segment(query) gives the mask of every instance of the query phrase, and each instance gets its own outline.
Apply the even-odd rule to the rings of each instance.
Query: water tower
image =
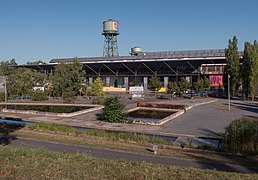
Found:
[[[103,22],[103,31],[102,35],[104,35],[104,43],[103,56],[106,57],[114,57],[119,55],[118,53],[118,49],[117,36],[119,35],[118,28],[118,21],[115,21],[111,19],[108,20]]]

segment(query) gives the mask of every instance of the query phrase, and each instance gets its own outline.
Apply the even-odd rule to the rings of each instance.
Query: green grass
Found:
[[[20,130],[10,133],[10,136],[15,137],[19,137],[36,140],[49,142],[53,142],[67,144],[89,147],[105,149],[110,149],[116,151],[121,151],[134,153],[147,154],[153,154],[152,150],[151,152],[152,147],[151,143],[136,142],[132,141],[115,140],[111,140],[106,138],[91,136],[81,136],[67,135],[56,133],[41,132],[32,130],[20,129]],[[209,151],[190,149],[183,149],[179,148],[169,145],[159,145],[158,154],[159,156],[163,156],[175,158],[187,159],[200,161],[204,162],[221,163],[225,163],[239,165],[254,167],[258,167],[258,158],[247,158],[239,156],[234,156],[223,153]]]
[[[31,130],[35,130],[54,133],[59,133],[69,135],[82,136],[80,137],[87,136],[91,136],[104,138],[115,141],[130,141],[146,143],[152,143],[167,144],[171,144],[169,145],[173,144],[168,142],[157,137],[157,138],[153,140],[149,140],[147,136],[145,135],[126,133],[113,132],[109,132],[102,130],[93,130],[95,129],[84,131],[78,130],[72,127],[63,125],[52,124],[48,123],[40,122],[41,123],[36,123],[31,126],[26,127]]]
[[[1,179],[206,179],[258,179],[258,174],[244,174],[220,172],[212,170],[203,170],[191,168],[181,168],[173,166],[153,165],[153,164],[133,162],[97,159],[84,155],[76,155],[60,153],[56,153],[40,150],[36,150],[21,148],[13,148],[0,146],[0,175]]]

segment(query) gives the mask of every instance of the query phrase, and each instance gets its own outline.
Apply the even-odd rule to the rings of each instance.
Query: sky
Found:
[[[85,57],[98,57],[103,55],[104,39],[102,33],[104,20],[113,19],[119,21],[119,28],[118,45],[119,55],[129,55],[131,47],[140,47],[146,52],[187,50],[218,49],[223,49],[227,47],[228,41],[236,34],[239,44],[239,50],[243,50],[244,44],[247,41],[252,42],[258,39],[258,0],[145,0],[114,0],[110,1],[100,0],[0,0],[0,61],[6,61],[14,58],[18,64],[25,64],[29,61],[34,61],[41,60],[47,62],[54,58]]]

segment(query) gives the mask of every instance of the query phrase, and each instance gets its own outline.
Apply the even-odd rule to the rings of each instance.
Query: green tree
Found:
[[[7,75],[7,76],[14,73],[14,68],[9,66],[13,65],[12,66],[18,65],[17,64],[15,60],[16,59],[10,59],[12,60],[5,61],[1,61],[0,64],[0,75]]]
[[[45,64],[47,63],[41,60],[36,60],[38,61],[35,61],[31,62],[29,61],[25,64],[31,65],[29,64],[37,65],[41,64]]]
[[[104,84],[101,78],[99,76],[98,79],[97,77],[89,88],[88,92],[86,93],[90,96],[102,96],[104,95],[104,91],[103,90]]]
[[[252,98],[252,102],[254,99],[254,97],[257,92],[258,74],[258,59],[257,46],[257,42],[255,41],[253,46],[248,42],[245,43],[245,47],[244,51],[242,67],[242,73],[243,89],[246,100],[247,99],[248,99],[249,94]]]
[[[80,63],[75,59],[72,63],[61,63],[57,65],[55,70],[50,76],[51,85],[52,90],[52,94],[55,96],[64,96],[64,92],[65,93],[71,94],[71,92],[75,95],[79,95],[80,93],[80,89],[84,87],[86,84],[86,74],[84,70],[83,69],[83,65]]]
[[[124,107],[124,105],[119,102],[118,96],[114,96],[116,97],[110,97],[105,99],[104,106],[101,116],[101,120],[106,121],[112,123],[123,123],[127,121],[127,119],[126,115],[123,111]]]
[[[170,94],[174,94],[175,93],[177,95],[181,94],[180,93],[180,89],[177,82],[169,82],[167,86],[168,90],[167,92]]]
[[[223,80],[224,89],[227,91],[228,87],[228,73],[230,76],[230,92],[232,96],[236,96],[235,95],[239,87],[240,83],[239,78],[240,80],[240,59],[238,49],[238,41],[235,35],[233,38],[233,40],[229,40],[228,44],[228,48],[225,49],[226,65],[224,69]]]
[[[198,93],[200,93],[202,91],[206,91],[210,90],[210,80],[208,78],[204,77],[205,78],[202,78],[198,81],[194,83],[195,92]]]
[[[253,63],[254,80],[253,81],[254,84],[252,85],[254,86],[253,91],[253,93],[252,91],[253,95],[258,94],[258,45],[256,40],[255,40],[253,45],[253,49],[255,53],[255,57]],[[254,98],[254,96],[251,97]]]
[[[248,99],[248,97],[250,93],[250,78],[252,75],[251,68],[251,64],[253,51],[250,43],[249,42],[245,42],[244,52],[243,59],[242,70],[242,74],[243,90],[245,98]]]
[[[202,80],[203,83],[203,87],[205,91],[209,91],[211,87],[210,84],[210,80],[208,78],[204,77]]]
[[[160,90],[161,88],[161,83],[159,78],[155,76],[156,77],[152,77],[151,76],[150,81],[148,85],[148,89],[151,89],[149,90],[154,91],[154,93]]]
[[[204,90],[203,84],[203,80],[201,80],[203,79],[199,80],[196,82],[194,82],[194,88],[196,93],[199,93]]]
[[[45,74],[30,69],[18,68],[12,73],[14,74],[10,74],[7,79],[7,83],[8,95],[15,96],[29,96],[31,95],[33,91],[33,87],[38,86],[43,86],[46,76]]]
[[[178,87],[179,85],[180,92],[184,92],[189,88],[190,84],[186,79],[187,78],[181,77],[179,82],[178,83]]]

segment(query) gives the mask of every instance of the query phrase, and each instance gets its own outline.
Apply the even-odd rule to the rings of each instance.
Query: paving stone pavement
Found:
[[[225,128],[232,120],[240,118],[244,116],[258,116],[258,104],[250,102],[235,100],[231,100],[231,111],[228,111],[228,101],[225,99],[200,98],[198,99],[184,99],[162,100],[143,99],[135,100],[122,100],[122,103],[126,105],[125,110],[131,109],[136,107],[138,102],[150,102],[157,103],[178,104],[182,104],[192,108],[188,110],[182,115],[160,126],[143,125],[135,124],[128,124],[108,123],[100,121],[97,119],[102,110],[99,110],[76,116],[69,118],[50,117],[40,116],[33,116],[23,117],[23,120],[35,122],[49,122],[79,127],[103,129],[117,131],[135,132],[145,134],[151,134],[171,136],[196,137],[221,137]],[[0,116],[4,117],[6,115],[1,113]],[[15,116],[20,116],[16,114]]]

